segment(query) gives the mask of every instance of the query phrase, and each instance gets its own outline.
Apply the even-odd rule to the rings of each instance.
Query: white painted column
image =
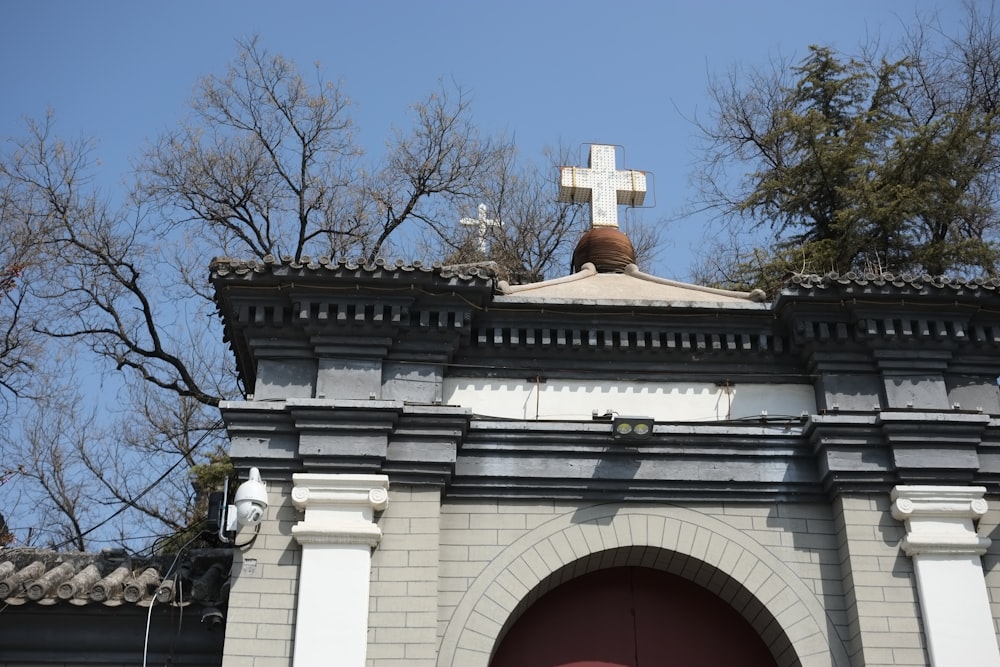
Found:
[[[896,486],[892,492],[892,514],[898,520],[904,521],[907,534],[900,544],[903,551],[913,559],[925,637],[932,667],[951,667],[961,665],[984,667],[1000,667],[1000,658],[981,560],[991,541],[978,535],[973,521],[986,514],[985,487],[921,486]]]
[[[370,589],[371,552],[381,539],[381,531],[374,521],[374,512],[386,508],[388,501],[388,477],[381,475],[323,474],[294,474],[292,500],[296,508],[305,512],[304,519],[292,527],[292,534],[302,547],[292,667],[364,667],[368,638],[368,616]]]

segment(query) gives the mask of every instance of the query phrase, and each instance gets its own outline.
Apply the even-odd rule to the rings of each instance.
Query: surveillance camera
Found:
[[[261,481],[259,470],[251,467],[249,474],[249,479],[237,489],[234,499],[236,510],[236,519],[239,526],[251,526],[259,524],[263,518],[268,505],[266,485]]]
[[[205,607],[200,621],[206,625],[206,629],[210,630],[214,630],[224,623],[224,617],[221,611],[215,607]]]

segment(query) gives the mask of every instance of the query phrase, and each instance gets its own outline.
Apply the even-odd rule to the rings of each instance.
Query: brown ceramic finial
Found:
[[[617,228],[611,227],[596,227],[583,234],[578,243],[572,257],[573,271],[579,271],[583,264],[589,262],[594,264],[598,272],[603,273],[623,272],[628,264],[635,264],[635,250],[627,236]]]

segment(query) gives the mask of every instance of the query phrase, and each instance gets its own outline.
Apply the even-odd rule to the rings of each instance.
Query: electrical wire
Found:
[[[147,665],[148,647],[150,634],[152,610],[156,602],[156,596],[154,592],[153,598],[150,603],[147,613],[147,616],[145,628],[144,639],[143,656],[142,667],[146,667]]]
[[[175,639],[175,641],[179,639],[182,631],[184,614],[186,606],[184,603],[183,580],[177,575],[176,580],[178,607],[178,618],[177,633]]]
[[[147,667],[147,663],[152,611],[158,598],[154,592],[148,609],[145,630],[142,667]],[[199,531],[196,535],[178,549],[178,551],[163,577],[161,581],[169,578],[177,564],[183,552],[207,531]]]
[[[234,543],[233,547],[241,550],[253,544],[259,536],[261,528],[261,523],[257,523],[254,532],[252,536],[242,543]]]

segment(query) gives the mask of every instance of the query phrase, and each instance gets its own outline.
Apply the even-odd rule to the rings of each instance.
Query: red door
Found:
[[[613,568],[584,575],[555,588],[536,602],[518,619],[502,641],[491,663],[494,667],[777,667],[765,644],[745,619],[714,594],[681,577],[645,568]]]

